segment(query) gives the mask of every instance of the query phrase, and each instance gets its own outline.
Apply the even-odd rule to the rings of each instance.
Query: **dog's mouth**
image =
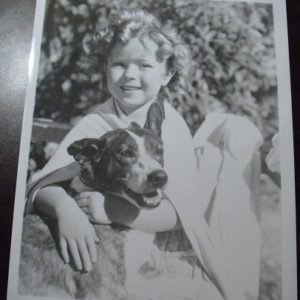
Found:
[[[139,194],[135,192],[126,186],[124,185],[123,190],[124,188],[124,192],[132,198],[140,207],[147,208],[153,208],[158,206],[159,205],[162,198],[162,194],[161,190],[157,189],[157,190],[152,192],[143,194]]]
[[[124,184],[122,184],[122,186],[119,192],[118,193],[112,192],[109,193],[113,195],[119,196],[138,208],[149,209],[157,207],[160,203],[162,198],[162,190],[158,189],[152,192],[142,194],[138,193],[135,192]]]

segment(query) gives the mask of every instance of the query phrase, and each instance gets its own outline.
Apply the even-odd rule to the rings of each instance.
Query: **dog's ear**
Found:
[[[101,157],[103,147],[105,143],[100,139],[85,138],[74,142],[67,148],[68,153],[73,156],[76,161],[88,160],[99,161]]]
[[[131,122],[128,128],[129,129],[141,129],[141,127],[138,123],[134,122]]]
[[[164,118],[164,112],[162,107],[160,103],[154,102],[150,107],[148,111],[147,116],[146,122],[144,126],[145,129],[149,129],[150,130],[156,135],[159,137],[161,137],[161,129]]]

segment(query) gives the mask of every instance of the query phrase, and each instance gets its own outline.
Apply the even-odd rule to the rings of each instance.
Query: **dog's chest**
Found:
[[[151,265],[153,266],[157,265],[160,260],[160,252],[156,245],[154,244],[155,234],[136,230],[129,230],[126,234],[124,242],[124,256],[126,275],[126,284],[130,284],[134,282],[140,278],[143,267],[147,265]]]

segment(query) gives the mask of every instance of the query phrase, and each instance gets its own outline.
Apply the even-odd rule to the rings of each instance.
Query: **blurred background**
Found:
[[[143,8],[155,14],[164,22],[170,23],[189,46],[192,54],[192,62],[185,86],[180,84],[176,92],[171,92],[167,100],[173,105],[184,118],[188,125],[192,134],[199,128],[207,113],[217,111],[246,116],[254,122],[264,136],[265,141],[261,151],[263,159],[271,148],[272,138],[278,131],[277,89],[272,5],[229,2],[206,2],[182,0],[149,0],[145,1],[115,0],[72,0],[53,0],[47,2],[47,6],[39,70],[34,117],[53,120],[58,127],[66,131],[84,115],[91,111],[95,105],[105,101],[108,96],[106,89],[102,85],[103,72],[97,68],[96,59],[86,51],[86,45],[92,38],[96,31],[104,30],[108,19],[126,9]],[[280,186],[264,173],[261,177],[261,214],[260,218],[263,234],[260,293],[260,299],[281,299],[281,227]],[[32,142],[29,164],[28,176],[43,167],[57,146],[54,142],[39,139]]]

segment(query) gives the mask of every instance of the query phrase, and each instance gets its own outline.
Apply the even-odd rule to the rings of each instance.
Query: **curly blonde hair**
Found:
[[[176,31],[168,26],[161,23],[154,15],[142,10],[138,10],[134,11],[126,11],[111,20],[104,32],[96,32],[94,40],[94,48],[96,51],[99,58],[99,63],[105,65],[112,50],[116,43],[120,43],[125,45],[133,38],[138,37],[142,44],[145,44],[145,39],[150,39],[158,45],[157,56],[158,61],[166,61],[167,70],[174,73],[174,75],[167,86],[171,91],[175,91],[178,83],[182,82],[187,72],[190,57],[190,53],[188,48],[185,44],[179,37]]]

